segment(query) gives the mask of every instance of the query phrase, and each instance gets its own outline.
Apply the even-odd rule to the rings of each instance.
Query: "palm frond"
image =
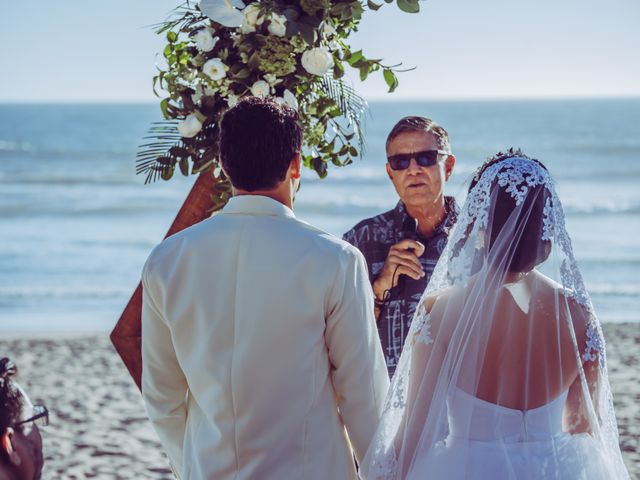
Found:
[[[155,122],[143,139],[147,141],[139,145],[136,157],[136,174],[146,174],[145,184],[153,182],[160,178],[167,180],[172,176],[177,164],[182,175],[196,174],[206,170],[218,164],[217,129],[216,124],[206,124],[194,138],[183,138],[177,130],[178,120],[166,120],[159,122]],[[189,167],[191,163],[191,172]]]
[[[170,12],[166,20],[155,24],[150,25],[156,34],[162,34],[168,31],[180,32],[191,31],[193,27],[199,24],[205,25],[208,20],[201,12],[196,4],[192,1],[187,0]]]
[[[334,100],[338,106],[343,116],[347,121],[348,126],[352,129],[359,146],[360,152],[364,153],[366,150],[366,145],[364,133],[365,113],[368,108],[368,104],[365,99],[358,94],[353,87],[346,84],[343,80],[334,78],[330,76],[324,76],[320,83],[320,87],[324,93]]]
[[[143,140],[151,140],[153,141],[141,144],[136,155],[136,174],[146,174],[145,184],[151,183],[156,181],[162,176],[167,174],[168,170],[174,168],[179,159],[172,157],[170,152],[175,148],[185,148],[182,139],[177,129],[177,121],[164,121],[160,122],[154,122]]]

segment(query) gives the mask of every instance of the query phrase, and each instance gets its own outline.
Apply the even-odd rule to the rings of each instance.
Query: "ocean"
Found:
[[[135,152],[151,122],[161,119],[158,105],[22,104],[0,104],[0,332],[73,331],[109,331],[115,324],[139,280],[140,272],[149,251],[162,239],[195,179],[178,174],[171,181],[145,185],[143,176],[135,176]],[[384,143],[391,126],[404,115],[423,115],[433,118],[448,129],[457,162],[446,192],[462,202],[471,173],[487,156],[510,146],[521,147],[529,155],[544,161],[554,177],[565,211],[575,253],[601,322],[640,322],[640,99],[600,100],[384,102],[372,103],[366,120],[367,154],[349,167],[331,169],[327,179],[321,180],[312,172],[306,172],[295,207],[298,216],[338,236],[364,218],[392,208],[398,199],[385,173]]]

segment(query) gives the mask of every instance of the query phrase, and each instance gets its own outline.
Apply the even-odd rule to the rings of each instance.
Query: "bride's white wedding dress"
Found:
[[[600,480],[629,479],[618,444],[618,434],[607,372],[605,347],[601,329],[573,254],[571,242],[565,228],[563,209],[548,171],[539,162],[511,152],[484,165],[475,178],[466,201],[412,323],[377,432],[362,463],[361,473],[365,479],[454,480]]]
[[[611,478],[605,467],[606,462],[593,438],[588,433],[570,434],[562,429],[562,417],[568,391],[565,391],[552,401],[540,407],[524,411],[503,407],[477,398],[456,387],[451,393],[447,402],[450,432],[446,439],[440,442],[424,457],[416,462],[407,476],[408,480],[428,479],[467,480],[510,479],[519,480],[556,478],[566,480],[580,479],[606,480]],[[562,456],[562,462],[548,461],[554,456]]]

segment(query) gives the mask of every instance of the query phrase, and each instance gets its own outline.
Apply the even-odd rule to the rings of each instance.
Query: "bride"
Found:
[[[538,161],[512,150],[486,161],[474,176],[464,207],[415,316],[387,400],[383,417],[362,465],[362,473],[367,480],[378,479],[586,479],[629,479],[619,447],[601,329],[575,260],[566,229],[562,207],[547,169]]]

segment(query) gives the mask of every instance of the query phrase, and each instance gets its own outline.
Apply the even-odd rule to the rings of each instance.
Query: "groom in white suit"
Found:
[[[163,241],[151,254],[143,270],[142,354],[143,358],[142,390],[149,417],[178,476],[183,479],[336,480],[357,478],[352,454],[361,460],[376,429],[389,383],[373,312],[373,299],[364,260],[358,249],[296,218],[291,207],[300,180],[302,131],[296,111],[271,100],[252,97],[239,103],[225,114],[221,124],[220,149],[223,168],[234,187],[234,196],[220,213]]]

